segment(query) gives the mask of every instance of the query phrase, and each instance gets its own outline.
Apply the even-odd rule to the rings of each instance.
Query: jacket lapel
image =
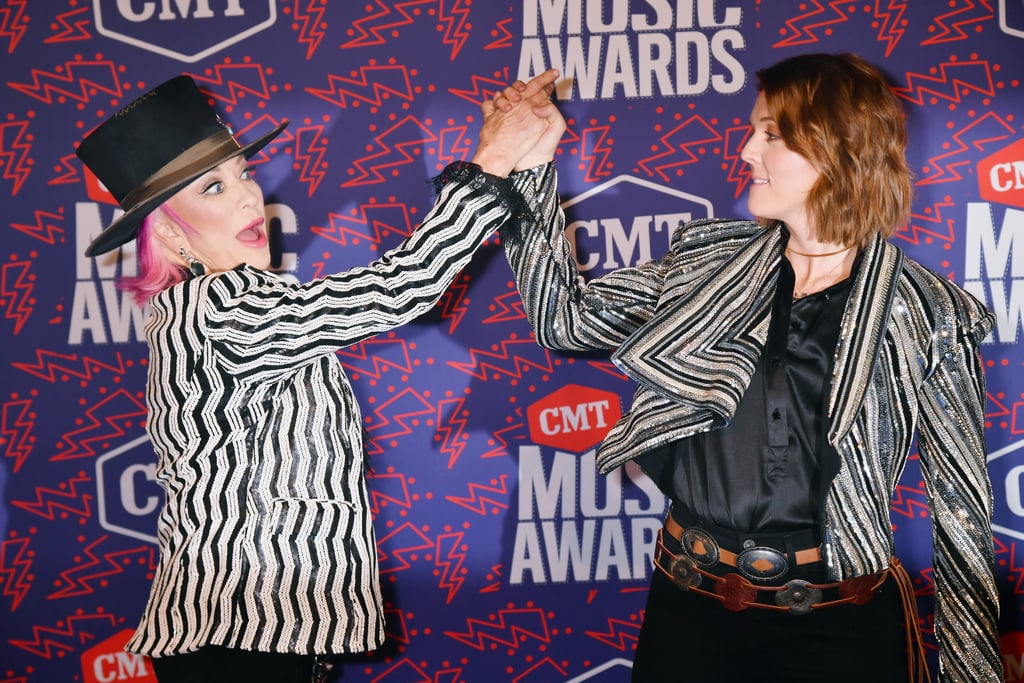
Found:
[[[779,229],[767,229],[749,240],[704,282],[683,292],[666,291],[662,300],[670,303],[630,336],[611,357],[614,363],[634,381],[671,400],[716,413],[729,423],[748,384],[765,344],[781,254],[781,235]]]
[[[851,427],[863,402],[885,334],[897,288],[897,283],[903,260],[903,252],[876,235],[866,247],[845,310],[836,351],[836,358],[831,387],[828,413],[830,420],[829,442],[835,445],[844,437]]]

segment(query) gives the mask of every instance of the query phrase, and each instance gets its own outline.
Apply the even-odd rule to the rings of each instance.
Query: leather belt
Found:
[[[719,576],[704,569],[688,554],[675,554],[664,545],[666,528],[659,530],[654,559],[655,566],[679,588],[718,600],[729,611],[742,611],[748,608],[766,609],[800,615],[810,614],[814,610],[842,604],[865,604],[873,598],[875,592],[887,579],[890,568],[876,574],[828,583],[818,584],[799,579],[792,579],[781,585],[756,585],[739,573],[729,572]],[[706,579],[711,584],[707,589],[700,587]]]
[[[778,579],[788,573],[790,560],[797,566],[819,562],[821,558],[820,546],[810,547],[787,553],[770,546],[759,546],[752,542],[737,553],[721,547],[713,535],[701,527],[692,527],[684,528],[670,513],[666,518],[664,530],[681,545],[685,553],[693,559],[699,566],[707,568],[721,563],[734,568],[747,578],[756,581],[768,581]]]

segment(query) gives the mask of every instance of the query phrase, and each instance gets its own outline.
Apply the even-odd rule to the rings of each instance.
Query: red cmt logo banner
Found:
[[[141,655],[124,652],[124,646],[135,631],[126,628],[88,650],[81,655],[82,673],[84,683],[108,683],[128,681],[135,683],[158,683],[148,658]]]
[[[1024,208],[1024,138],[982,160],[978,165],[978,179],[981,198],[991,202]]]
[[[620,398],[616,393],[574,384],[569,384],[532,404],[527,411],[531,440],[535,443],[574,452],[583,452],[599,444],[611,427],[622,415]]]

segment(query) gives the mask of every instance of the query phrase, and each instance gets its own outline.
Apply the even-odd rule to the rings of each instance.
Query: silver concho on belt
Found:
[[[680,543],[685,553],[698,565],[705,568],[716,565],[720,559],[720,548],[714,537],[704,530],[696,527],[692,527],[684,530],[680,539]]]
[[[738,572],[746,578],[752,581],[773,581],[786,575],[789,570],[789,563],[784,553],[771,547],[753,545],[753,541],[747,541],[743,550],[738,553],[736,563]]]
[[[671,575],[673,583],[680,588],[685,589],[699,586],[702,580],[702,576],[695,570],[695,561],[686,555],[670,555],[671,559],[669,563],[668,570]]]

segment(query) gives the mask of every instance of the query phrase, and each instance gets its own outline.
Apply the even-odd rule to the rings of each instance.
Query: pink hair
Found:
[[[161,245],[154,233],[155,214],[151,213],[143,219],[136,238],[139,276],[123,276],[118,283],[119,288],[130,296],[139,306],[143,306],[156,294],[186,279],[188,272],[183,266],[170,260],[164,256]],[[196,230],[166,204],[158,207],[189,233],[196,234]]]

